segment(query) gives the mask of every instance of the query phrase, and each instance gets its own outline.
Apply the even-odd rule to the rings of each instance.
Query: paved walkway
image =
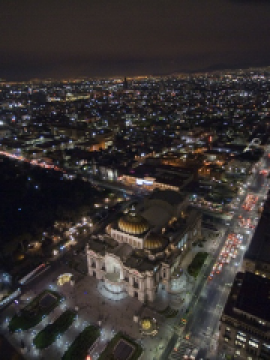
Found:
[[[34,283],[33,290],[22,296],[29,301],[46,288],[52,288],[65,296],[65,301],[38,325],[29,331],[18,334],[9,334],[7,329],[8,319],[12,317],[16,311],[14,304],[10,305],[1,315],[0,321],[4,334],[15,347],[19,347],[22,339],[30,351],[25,354],[26,359],[50,358],[50,360],[59,360],[65,351],[79,333],[89,324],[100,326],[101,334],[91,354],[92,358],[96,360],[111,338],[119,331],[124,332],[141,344],[145,351],[140,360],[158,359],[163,350],[174,332],[174,324],[177,318],[167,318],[158,312],[169,306],[179,311],[178,316],[187,308],[194,284],[193,280],[186,272],[187,267],[198,250],[192,249],[185,257],[181,265],[183,272],[176,283],[174,292],[168,293],[160,287],[154,302],[144,305],[136,299],[127,296],[123,298],[108,292],[104,293],[103,283],[92,277],[82,275],[62,264],[52,273],[48,276],[43,276],[41,280]],[[50,322],[56,319],[66,308],[76,309],[78,313],[78,318],[66,332],[53,344],[47,349],[39,351],[32,346],[32,340],[35,335]],[[140,318],[147,317],[156,318],[159,329],[156,336],[152,337],[141,335],[139,324],[134,321],[134,316],[139,314]],[[56,285],[58,276],[66,272],[74,274],[75,282],[74,286],[68,283],[61,286]],[[25,307],[25,300],[21,306]]]
[[[160,289],[157,298],[154,303],[149,305],[149,307],[144,305],[136,299],[128,297],[117,300],[113,294],[109,297],[105,297],[99,289],[100,281],[88,276],[83,277],[78,273],[72,271],[64,265],[60,265],[54,273],[47,277],[43,277],[40,282],[35,282],[35,288],[24,295],[20,305],[22,308],[34,297],[46,288],[50,288],[64,295],[65,299],[62,304],[46,317],[36,326],[28,331],[24,331],[20,333],[10,334],[8,330],[8,322],[18,309],[14,303],[9,306],[1,313],[0,320],[1,330],[6,338],[18,349],[22,339],[28,350],[24,356],[28,360],[47,358],[51,360],[59,360],[65,351],[79,333],[89,324],[100,325],[101,335],[91,355],[96,360],[109,341],[118,331],[122,331],[140,343],[145,350],[141,358],[143,360],[157,359],[173,333],[173,324],[176,319],[166,318],[155,310],[161,310],[174,302],[177,308],[177,294],[169,294],[165,291]],[[78,310],[78,318],[64,334],[58,340],[45,350],[39,351],[32,344],[33,337],[48,324],[54,321],[67,308]],[[139,324],[133,321],[133,317],[138,314],[142,317],[152,317],[156,319],[159,328],[158,333],[155,337],[141,336]],[[59,275],[66,272],[73,272],[75,279],[75,286],[68,283],[61,286],[56,286],[56,280]]]

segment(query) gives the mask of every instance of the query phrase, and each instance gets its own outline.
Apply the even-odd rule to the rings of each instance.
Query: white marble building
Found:
[[[107,234],[92,237],[87,246],[88,271],[90,276],[94,276],[101,281],[108,291],[119,294],[123,293],[132,297],[136,297],[141,301],[153,301],[159,286],[163,286],[169,292],[171,285],[171,276],[176,267],[180,265],[183,256],[197,238],[201,236],[201,217],[197,211],[187,209],[187,201],[177,193],[168,190],[154,192],[150,197],[121,217],[114,223],[110,224],[107,228]]]

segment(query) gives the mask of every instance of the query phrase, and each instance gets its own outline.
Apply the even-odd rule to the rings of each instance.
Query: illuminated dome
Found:
[[[140,332],[145,335],[149,335],[154,336],[157,334],[158,330],[157,323],[155,318],[151,318],[147,317],[148,318],[141,319],[139,323],[140,327]]]
[[[156,234],[152,233],[148,235],[144,242],[144,248],[148,250],[157,250],[161,249],[167,245],[167,243],[166,239],[162,237],[163,236]]]
[[[144,319],[141,321],[141,326],[143,330],[149,330],[151,328],[152,324],[150,319],[148,318]]]
[[[141,216],[137,214],[133,211],[131,211],[131,212],[119,219],[118,224],[119,229],[124,232],[130,234],[134,235],[138,235],[142,234],[149,229],[149,226],[147,221]]]

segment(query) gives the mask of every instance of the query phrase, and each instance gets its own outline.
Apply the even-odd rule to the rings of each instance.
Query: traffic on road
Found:
[[[202,275],[203,283],[200,288],[200,292],[194,293],[189,309],[189,313],[181,317],[186,320],[181,323],[182,327],[182,333],[178,338],[171,351],[169,359],[173,360],[178,359],[209,359],[213,360],[222,359],[224,355],[219,353],[218,348],[218,337],[219,319],[221,315],[236,273],[242,269],[242,260],[251,240],[257,224],[260,218],[261,208],[265,199],[268,189],[268,181],[265,176],[261,187],[255,187],[256,179],[262,168],[265,169],[265,159],[260,160],[260,166],[255,166],[255,172],[249,176],[246,182],[239,190],[237,197],[233,200],[231,205],[234,216],[230,222],[224,225],[220,225],[213,220],[212,225],[220,230],[220,236],[213,239],[213,244],[216,250],[213,254],[213,258],[210,266],[205,268]]]

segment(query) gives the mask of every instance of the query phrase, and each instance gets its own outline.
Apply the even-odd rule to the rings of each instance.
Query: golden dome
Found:
[[[141,322],[141,326],[143,330],[148,330],[150,329],[152,325],[150,319],[146,318],[147,319],[143,319]]]
[[[152,335],[152,336],[157,334],[158,330],[156,321],[154,318],[146,317],[148,318],[141,319],[140,322],[140,331],[145,335]]]
[[[124,232],[134,235],[138,235],[142,234],[149,229],[149,226],[147,221],[141,216],[132,212],[133,213],[128,213],[128,214],[119,219],[118,224],[119,229]]]
[[[158,250],[163,248],[167,243],[166,239],[162,237],[163,236],[156,234],[152,233],[148,235],[144,242],[144,248],[148,250]]]

